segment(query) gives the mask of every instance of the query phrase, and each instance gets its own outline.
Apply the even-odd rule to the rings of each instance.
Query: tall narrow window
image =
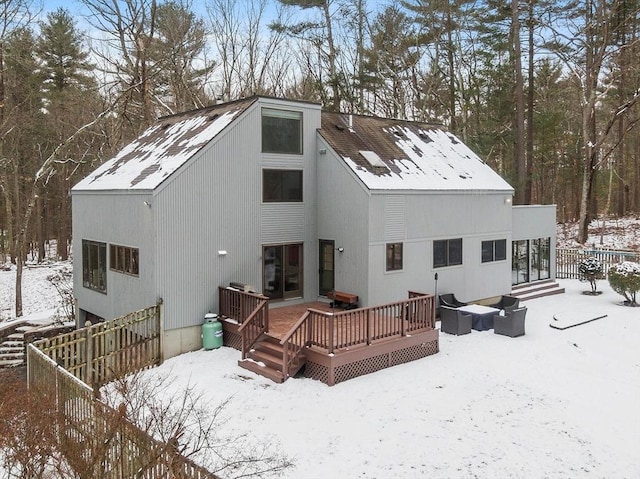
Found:
[[[394,271],[403,269],[403,243],[388,243],[386,246],[386,271]]]
[[[263,172],[263,202],[299,202],[303,201],[303,172],[300,170],[277,170],[265,169]]]
[[[302,113],[293,111],[264,108],[262,110],[262,153],[302,154]]]
[[[107,268],[106,253],[106,243],[87,240],[82,240],[82,256],[83,278],[83,286],[87,288],[92,289],[99,292],[106,293],[107,289],[106,266]]]
[[[462,264],[462,238],[457,239],[439,240],[433,241],[433,267],[436,268]]]

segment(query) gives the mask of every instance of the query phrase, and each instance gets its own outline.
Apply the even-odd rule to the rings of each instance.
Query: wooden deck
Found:
[[[299,372],[330,385],[393,366],[435,354],[439,351],[439,331],[435,327],[435,300],[434,295],[410,292],[408,299],[382,305],[355,309],[332,308],[328,302],[314,302],[272,307],[268,299],[261,295],[228,290],[220,287],[220,310],[224,334],[224,344],[242,351],[241,366],[280,383]]]
[[[328,312],[342,312],[343,308],[331,308],[330,303],[326,302],[318,301],[280,307],[271,305],[269,311],[269,330],[268,334],[281,340],[302,316],[310,309],[318,310]]]

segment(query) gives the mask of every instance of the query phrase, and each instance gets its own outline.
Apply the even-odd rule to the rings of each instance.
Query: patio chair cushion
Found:
[[[503,295],[498,302],[489,305],[489,306],[508,312],[518,308],[519,306],[519,298],[512,296],[507,295]]]
[[[458,300],[453,293],[448,293],[446,294],[439,295],[439,301],[440,305],[443,305],[448,307],[455,308],[468,305],[469,304]]]

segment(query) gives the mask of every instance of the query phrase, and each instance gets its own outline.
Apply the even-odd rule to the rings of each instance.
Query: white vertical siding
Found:
[[[487,193],[477,194],[466,192],[408,192],[403,196],[404,202],[405,234],[400,236],[397,225],[388,221],[388,213],[401,204],[396,195],[382,193],[372,194],[370,207],[371,227],[371,238],[369,246],[370,296],[376,303],[396,300],[404,296],[409,289],[425,292],[435,292],[435,272],[439,273],[438,290],[442,292],[455,292],[461,298],[475,300],[505,293],[510,290],[511,257],[509,247],[507,260],[481,264],[481,241],[492,239],[506,239],[509,246],[511,241],[511,204],[505,202],[503,193]],[[433,269],[433,240],[463,238],[463,265]],[[385,272],[385,245],[389,240],[403,240],[403,271]],[[390,224],[396,226],[395,236],[391,235]]]
[[[74,192],[72,199],[73,204],[74,284],[74,294],[80,308],[107,319],[111,319],[156,303],[155,283],[156,279],[155,260],[155,242],[152,197],[150,193],[140,192],[121,192],[117,194],[105,192]],[[103,294],[84,287],[82,283],[82,239],[107,243],[107,293]],[[139,273],[137,277],[110,270],[108,266],[110,255],[108,244],[115,244],[139,249]],[[151,204],[151,209],[146,205],[145,201]]]
[[[369,225],[368,209],[369,199],[368,192],[342,160],[337,157],[321,138],[319,148],[327,150],[326,154],[319,155],[317,167],[318,173],[318,239],[335,240],[335,248],[344,248],[343,253],[335,251],[335,289],[351,292],[360,296],[361,306],[370,304],[368,296],[368,253],[367,249]],[[314,257],[319,258],[319,243],[316,239],[313,249]]]
[[[165,301],[165,328],[169,330],[202,324],[206,311],[217,311],[217,287],[234,281],[250,284],[260,291],[262,287],[262,243],[298,242],[311,243],[316,228],[308,228],[306,223],[315,223],[315,217],[309,219],[307,214],[315,212],[315,188],[306,183],[315,181],[313,160],[308,155],[315,155],[315,131],[320,122],[319,107],[311,105],[302,108],[304,116],[304,157],[296,156],[280,157],[261,154],[261,105],[265,100],[261,99],[232,124],[202,152],[200,158],[195,158],[158,190],[158,288]],[[305,180],[304,204],[262,204],[262,169],[266,166],[273,167],[303,167]],[[318,267],[307,263],[309,256],[305,250],[305,288],[314,282],[306,277]],[[226,255],[219,255],[218,251],[226,251]]]

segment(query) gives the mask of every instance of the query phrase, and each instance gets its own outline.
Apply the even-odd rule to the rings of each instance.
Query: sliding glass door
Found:
[[[302,244],[286,244],[284,245],[273,245],[263,246],[263,294],[272,299],[285,299],[303,296],[303,251]]]

